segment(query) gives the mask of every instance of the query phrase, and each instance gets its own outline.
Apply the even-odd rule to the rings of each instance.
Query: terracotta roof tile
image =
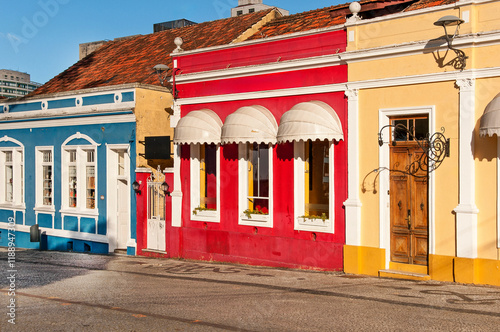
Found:
[[[250,39],[257,39],[306,31],[316,29],[326,28],[345,23],[346,19],[346,15],[350,15],[349,7],[350,3],[346,3],[338,5],[309,11],[279,18],[272,21],[265,25],[255,34]],[[381,9],[389,6],[400,5],[399,10],[404,11],[414,10],[454,3],[459,0],[361,0],[362,10],[368,8],[368,11],[374,9]],[[388,15],[392,11],[388,11],[381,15]]]
[[[182,48],[186,50],[191,50],[213,46],[228,44],[264,17],[273,9],[267,10],[237,17],[218,20],[142,36],[138,36],[109,42],[52,79],[44,85],[33,92],[29,96],[46,94],[131,83],[138,83],[160,85],[157,78],[152,69],[156,64],[162,63],[171,66],[172,59],[169,55],[175,48],[174,39],[181,36],[184,41]]]

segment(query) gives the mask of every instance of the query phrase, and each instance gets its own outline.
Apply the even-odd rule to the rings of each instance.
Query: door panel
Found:
[[[117,180],[117,217],[118,221],[117,226],[117,249],[126,249],[129,236],[130,219],[128,203],[130,201],[128,188],[127,181],[123,180]]]
[[[425,171],[419,171],[414,176],[403,173],[409,165],[421,156],[421,149],[417,145],[406,142],[401,143],[397,141],[397,145],[391,147],[390,162],[391,173],[390,176],[390,207],[391,229],[391,261],[395,262],[422,265],[427,265],[428,247],[428,181]]]

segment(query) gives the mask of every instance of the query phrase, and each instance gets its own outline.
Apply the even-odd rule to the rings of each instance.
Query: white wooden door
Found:
[[[148,209],[147,244],[148,249],[163,251],[166,249],[166,239],[165,216],[166,203],[165,200],[165,194],[161,189],[161,184],[164,182],[156,181],[148,181]]]
[[[117,183],[117,249],[127,249],[127,242],[129,238],[129,232],[130,218],[128,204],[129,197],[127,181],[125,180],[118,180]]]

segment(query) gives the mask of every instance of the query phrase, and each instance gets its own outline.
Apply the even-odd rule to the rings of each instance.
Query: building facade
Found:
[[[330,89],[346,83],[347,68],[339,58],[345,49],[346,36],[342,26],[332,21],[328,8],[300,15],[274,20],[257,32],[260,37],[262,30],[287,28],[308,19],[317,19],[324,28],[312,31],[308,28],[264,39],[256,38],[240,44],[173,54],[174,63],[182,73],[176,77],[178,93],[174,108],[181,119],[175,124],[174,190],[172,194],[173,223],[167,225],[167,251],[171,257],[244,263],[248,264],[324,270],[343,270],[342,249],[344,241],[344,213],[342,204],[347,197],[347,126],[347,106],[343,91]]]
[[[496,139],[487,136],[496,134],[495,125],[483,114],[489,103],[493,103],[500,87],[498,62],[493,55],[499,46],[498,23],[492,16],[499,8],[499,1],[460,1],[429,7],[413,4],[403,13],[372,19],[354,18],[347,23],[348,47],[344,56],[349,68],[348,96],[349,128],[349,198],[346,203],[346,245],[344,249],[346,272],[395,277],[500,285],[498,204]],[[440,21],[450,15],[460,24],[447,26],[449,38],[455,34],[451,44],[447,43]],[[479,122],[486,117],[481,138]]]
[[[1,103],[0,128],[1,187],[0,204],[0,232],[4,233],[0,243],[6,247],[8,241],[7,232],[10,223],[15,223],[16,235],[15,242],[17,247],[76,251],[96,253],[108,253],[120,248],[135,253],[135,206],[133,199],[131,183],[135,169],[135,116],[133,110],[140,107],[136,101],[142,91],[130,86],[120,86],[113,89],[100,89],[82,90],[78,94],[64,93],[34,97],[19,101]],[[38,225],[42,233],[41,242],[31,242],[30,233],[32,225]]]
[[[10,98],[21,97],[26,95],[38,88],[41,84],[31,81],[29,74],[16,71],[1,69],[0,72],[0,97]]]

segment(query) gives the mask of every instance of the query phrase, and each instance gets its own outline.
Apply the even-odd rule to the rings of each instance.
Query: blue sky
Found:
[[[78,61],[78,49],[80,43],[102,40],[111,40],[118,37],[140,34],[148,34],[153,32],[153,24],[183,18],[197,22],[212,21],[230,16],[230,8],[237,6],[237,0],[111,0],[0,0],[0,69],[7,69],[30,73],[32,81],[44,83]],[[265,4],[287,9],[292,14],[329,6],[348,1],[330,0],[300,1],[289,0],[264,0]]]

